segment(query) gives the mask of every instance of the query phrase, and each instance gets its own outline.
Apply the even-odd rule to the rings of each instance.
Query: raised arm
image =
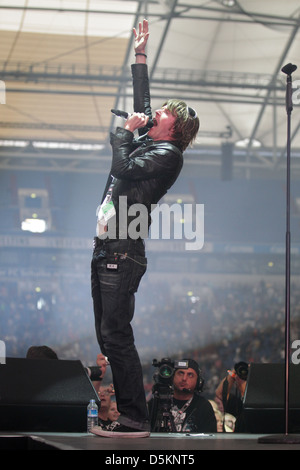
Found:
[[[147,55],[146,54],[146,47],[149,36],[149,34],[148,21],[144,19],[142,24],[140,21],[138,31],[134,28],[133,29],[134,36],[135,38],[134,47],[136,59],[136,63],[139,63],[146,64]]]
[[[149,129],[145,128],[149,118],[152,118],[151,111],[150,100],[149,81],[147,69],[147,62],[146,47],[149,36],[148,21],[144,20],[139,23],[138,31],[133,27],[134,41],[134,48],[136,60],[132,67],[134,99],[134,113],[130,115],[130,116],[126,122],[124,128],[132,132],[139,128],[139,135],[145,134]]]

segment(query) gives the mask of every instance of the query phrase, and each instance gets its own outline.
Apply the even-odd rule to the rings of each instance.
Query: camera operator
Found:
[[[248,374],[248,364],[242,361],[234,365],[234,370],[229,370],[227,375],[221,382],[217,388],[216,391],[215,401],[219,404],[220,411],[225,414],[228,413],[232,414],[236,419],[235,428],[235,432],[244,432],[243,407],[243,399],[245,392]]]
[[[201,372],[198,363],[192,359],[186,359],[178,361],[171,379],[172,389],[170,400],[170,412],[172,421],[174,426],[170,431],[189,433],[202,433],[217,432],[217,425],[214,411],[209,401],[200,395],[203,388],[203,380],[201,376]],[[153,405],[153,397],[149,403],[150,416],[152,415]],[[151,420],[152,432],[156,430],[152,426],[156,421],[156,416]],[[171,429],[161,429],[160,431],[169,431]],[[160,411],[158,404],[157,415]],[[180,364],[184,365],[181,369]]]

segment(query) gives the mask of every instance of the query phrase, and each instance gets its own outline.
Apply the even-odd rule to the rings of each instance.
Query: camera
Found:
[[[169,358],[164,358],[159,361],[157,359],[153,359],[152,365],[157,368],[153,376],[154,382],[155,382],[152,389],[153,397],[153,403],[150,410],[150,420],[152,432],[176,432],[176,427],[174,422],[174,418],[171,412],[173,394],[174,392],[173,379],[176,369],[188,368],[188,361],[174,361]]]
[[[241,362],[235,364],[234,368],[237,375],[241,380],[245,380],[246,382],[248,375],[248,364],[244,362],[241,361]]]
[[[152,365],[158,368],[153,377],[154,381],[158,384],[166,385],[171,386],[173,381],[173,377],[176,369],[183,369],[188,368],[188,361],[173,361],[169,358],[164,358],[159,361],[157,359],[153,359]]]

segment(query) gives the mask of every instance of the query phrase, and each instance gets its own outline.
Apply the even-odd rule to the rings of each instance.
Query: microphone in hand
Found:
[[[121,110],[115,109],[111,109],[111,112],[115,115],[122,118],[127,119],[129,118],[131,114]],[[144,126],[147,127],[149,129],[153,127],[153,121],[149,119],[146,125]]]

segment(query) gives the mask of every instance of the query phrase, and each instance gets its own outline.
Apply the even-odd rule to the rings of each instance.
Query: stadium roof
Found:
[[[118,122],[110,112],[112,107],[132,111],[132,95],[130,65],[134,61],[132,28],[145,17],[149,20],[150,34],[147,53],[151,82],[152,105],[155,110],[167,97],[181,97],[197,110],[201,120],[201,129],[190,160],[216,169],[220,164],[219,152],[224,142],[234,143],[236,153],[236,166],[249,175],[255,171],[272,175],[280,167],[284,169],[287,131],[286,94],[286,76],[281,70],[284,65],[291,63],[299,66],[293,74],[292,150],[294,158],[293,176],[300,176],[300,67],[299,59],[300,41],[300,8],[298,0],[217,0],[213,1],[197,0],[0,0],[0,168],[32,169],[40,167],[48,170],[93,171],[99,166],[99,155],[109,160],[109,132]]]

